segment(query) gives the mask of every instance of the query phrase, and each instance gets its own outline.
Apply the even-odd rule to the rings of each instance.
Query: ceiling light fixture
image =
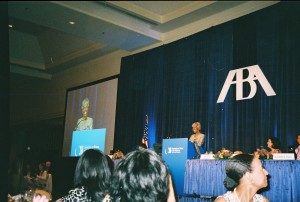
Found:
[[[14,26],[11,24],[9,24],[8,27],[11,28]]]
[[[74,25],[76,23],[73,21],[69,21],[69,24]]]

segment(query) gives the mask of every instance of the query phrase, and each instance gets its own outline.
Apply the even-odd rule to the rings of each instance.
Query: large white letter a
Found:
[[[254,66],[247,67],[234,70],[232,70],[229,72],[218,99],[216,103],[220,103],[224,102],[224,100],[230,87],[232,84],[236,84],[236,100],[250,99],[251,98],[256,94],[257,87],[255,82],[254,81],[254,80],[258,80],[258,81],[261,85],[267,96],[272,96],[276,95],[276,94],[266,78],[258,65],[254,65]],[[243,83],[247,81],[250,85],[250,92],[248,96],[247,97],[243,97]],[[248,78],[243,79],[243,72],[244,68],[248,70],[249,74]],[[235,81],[233,80],[236,75],[236,79]]]

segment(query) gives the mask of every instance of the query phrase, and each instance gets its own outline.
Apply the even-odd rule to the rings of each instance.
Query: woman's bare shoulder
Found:
[[[263,195],[264,202],[270,202],[269,199],[264,196]]]
[[[214,202],[226,202],[226,199],[222,196],[220,196],[216,198]]]

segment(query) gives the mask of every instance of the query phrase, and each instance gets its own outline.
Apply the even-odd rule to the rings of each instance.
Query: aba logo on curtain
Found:
[[[227,94],[228,91],[231,85],[236,85],[236,100],[252,99],[251,98],[256,94],[257,88],[255,81],[256,79],[260,83],[267,96],[275,96],[276,94],[268,81],[262,71],[258,65],[253,65],[255,66],[251,66],[234,70],[232,70],[229,72],[227,77],[220,94],[218,98],[217,103],[223,103]],[[243,83],[247,81],[250,85],[250,92],[248,96],[247,97],[243,97]],[[243,78],[243,73],[244,69],[248,71],[249,75],[247,78]]]
[[[145,122],[144,133],[142,139],[142,144],[145,144],[148,149],[148,116],[146,113],[146,118]]]

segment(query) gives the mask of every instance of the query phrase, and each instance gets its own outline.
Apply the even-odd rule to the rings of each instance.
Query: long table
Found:
[[[225,170],[226,160],[202,160],[196,159],[194,160],[187,160],[185,165],[184,186],[184,194],[189,195],[210,196],[215,197],[223,194],[227,191],[223,184],[226,175]],[[264,167],[269,173],[269,183],[268,187],[262,190],[261,194],[267,197],[270,201],[283,202],[293,202],[300,201],[300,161],[287,161],[263,160],[262,162]]]

